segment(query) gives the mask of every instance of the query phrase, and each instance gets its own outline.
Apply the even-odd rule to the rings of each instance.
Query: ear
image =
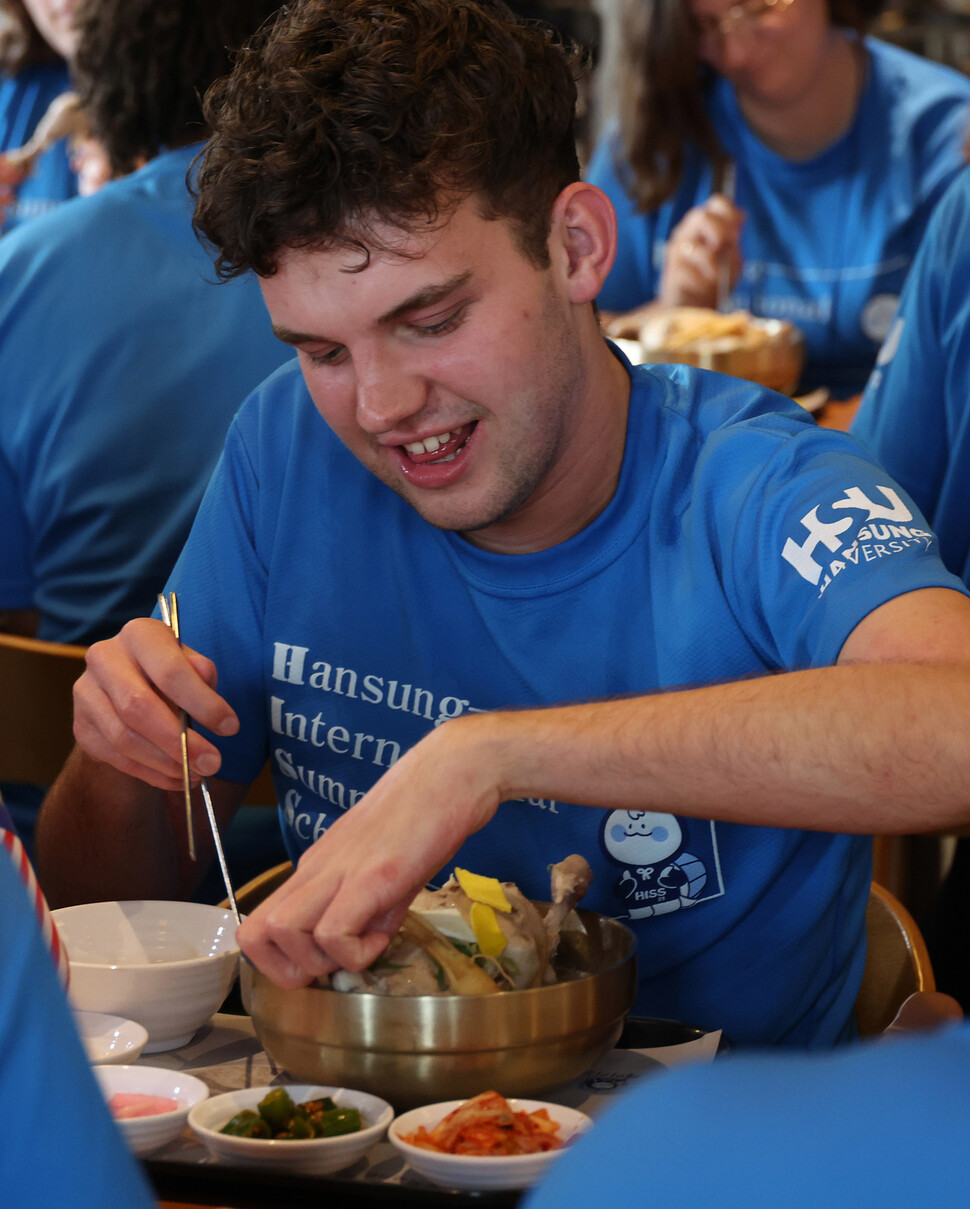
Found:
[[[578,304],[591,302],[596,298],[613,263],[616,251],[616,217],[611,201],[600,189],[584,182],[574,182],[561,191],[553,204],[550,238],[550,251],[554,265],[562,272],[570,302]]]

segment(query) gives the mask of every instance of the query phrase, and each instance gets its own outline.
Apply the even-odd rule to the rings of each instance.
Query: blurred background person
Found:
[[[918,1036],[847,1046],[827,1054],[738,1056],[646,1076],[596,1119],[596,1126],[556,1161],[547,1177],[523,1201],[523,1209],[587,1209],[592,1188],[601,1203],[647,1205],[679,1202],[728,1209],[814,1209],[821,1205],[850,1206],[854,1209],[966,1204],[970,1187],[964,1147],[970,1132],[970,1024]]]
[[[0,1184],[4,1204],[29,1209],[42,1206],[57,1209],[150,1209],[156,1203],[148,1184],[118,1127],[114,1124],[73,1023],[71,1012],[40,930],[31,901],[6,850],[0,846],[0,1066],[0,1101],[13,1110],[5,1113],[0,1158]]]
[[[86,134],[73,139],[70,144],[70,161],[77,178],[79,196],[89,196],[113,178],[110,162],[105,147],[96,139]]]
[[[878,0],[620,0],[619,95],[618,124],[605,130],[586,176],[609,194],[618,212],[620,250],[598,302],[606,312],[627,312],[644,304],[716,306],[721,281],[730,283],[727,306],[795,323],[806,336],[806,361],[802,389],[826,386],[839,399],[861,392],[895,310],[899,293],[931,211],[962,164],[970,81],[964,74],[867,36],[863,32],[885,6]],[[611,329],[617,334],[634,334],[636,320]]]
[[[255,386],[293,353],[274,338],[255,277],[218,284],[209,255],[194,235],[187,174],[206,134],[200,101],[210,82],[230,69],[233,51],[279,6],[277,0],[83,0],[77,11],[78,44],[72,68],[79,101],[114,179],[88,197],[76,198],[0,239],[0,583],[0,628],[58,642],[87,643],[113,633],[131,617],[149,614],[185,539],[236,408]],[[41,792],[4,785],[2,793],[29,851],[33,816]],[[273,811],[265,811],[268,831],[257,868],[284,856]]]
[[[3,154],[26,146],[54,100],[70,89],[68,65],[77,40],[72,21],[76,0],[0,0],[0,229],[2,233],[76,195],[76,179],[63,138],[57,140],[29,165],[28,171]]]
[[[970,585],[970,169],[960,174],[935,212],[904,289],[897,315],[867,386],[851,431],[913,497],[939,538],[941,556],[949,569]],[[959,839],[949,871],[922,925],[940,989],[953,995],[970,1012],[970,838]]]
[[[277,7],[275,0],[177,0],[161,8],[147,0],[85,0],[78,11],[79,42],[75,66],[78,97],[110,175],[119,179],[7,236],[0,244],[0,511],[6,538],[0,550],[0,627],[55,641],[86,643],[115,632],[128,618],[150,612],[186,534],[234,411],[253,387],[292,354],[274,338],[255,278],[217,285],[208,256],[192,230],[192,200],[185,177],[206,133],[199,105],[208,83],[229,69],[232,51]]]

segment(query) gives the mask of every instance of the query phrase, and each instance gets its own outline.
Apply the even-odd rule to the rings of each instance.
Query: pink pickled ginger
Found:
[[[107,1103],[115,1119],[123,1119],[156,1115],[177,1110],[179,1106],[176,1100],[161,1096],[136,1093],[115,1093]]]

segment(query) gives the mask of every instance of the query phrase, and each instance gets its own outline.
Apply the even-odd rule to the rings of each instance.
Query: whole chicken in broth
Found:
[[[557,981],[552,962],[564,927],[583,928],[572,912],[592,881],[591,867],[582,856],[573,855],[551,866],[551,905],[541,908],[524,896],[515,884],[457,869],[442,889],[419,891],[398,934],[370,967],[358,973],[340,969],[331,976],[331,986],[337,991],[359,991],[390,995],[489,994],[544,985]]]

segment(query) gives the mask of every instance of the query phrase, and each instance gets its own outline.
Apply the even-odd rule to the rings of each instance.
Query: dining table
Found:
[[[843,431],[849,431],[853,420],[860,404],[862,395],[857,395],[844,399],[829,398],[816,414],[816,419],[820,427]]]
[[[414,1172],[386,1139],[346,1171],[314,1176],[238,1168],[210,1156],[188,1125],[176,1139],[141,1160],[163,1209],[198,1209],[215,1206],[225,1209],[274,1209],[284,1202],[289,1209],[320,1209],[400,1209],[451,1207],[455,1209],[497,1209],[519,1204],[523,1191],[464,1193],[440,1187]],[[731,1044],[720,1032],[692,1029],[672,1021],[631,1021],[618,1043],[582,1076],[541,1095],[542,1099],[577,1108],[594,1118],[634,1081],[680,1063],[710,1061]],[[205,1082],[213,1095],[246,1087],[303,1082],[279,1067],[261,1046],[251,1019],[243,1010],[237,994],[233,995],[185,1047],[141,1056],[135,1065],[158,1066],[193,1074]]]

